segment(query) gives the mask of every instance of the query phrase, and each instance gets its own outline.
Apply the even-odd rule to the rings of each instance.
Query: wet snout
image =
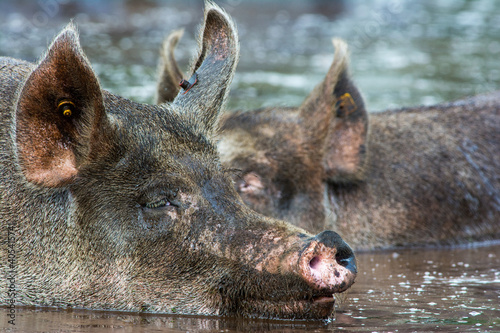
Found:
[[[324,231],[311,239],[299,257],[299,273],[306,282],[314,289],[323,293],[338,293],[347,290],[354,282],[357,272],[356,260],[353,251],[346,242],[336,233],[332,231]]]

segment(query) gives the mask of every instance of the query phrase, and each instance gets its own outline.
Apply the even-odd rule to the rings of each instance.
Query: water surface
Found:
[[[452,249],[435,249],[431,250],[417,249],[358,254],[359,277],[342,304],[338,304],[330,322],[318,321],[278,321],[188,316],[142,315],[124,313],[75,310],[33,309],[17,309],[15,329],[21,332],[110,332],[233,332],[244,331],[267,332],[368,332],[500,332],[500,244],[487,246]],[[7,322],[6,309],[0,309],[0,331],[15,331]]]

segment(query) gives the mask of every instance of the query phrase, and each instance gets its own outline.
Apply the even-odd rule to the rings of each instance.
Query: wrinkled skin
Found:
[[[0,58],[0,165],[3,170],[0,177],[1,272],[14,287],[11,293],[0,293],[1,304],[34,305],[188,314],[227,315],[273,318],[326,318],[332,314],[334,293],[343,292],[353,284],[356,273],[356,262],[352,251],[336,232],[326,231],[314,236],[285,222],[259,215],[245,206],[235,190],[231,172],[222,166],[212,138],[217,135],[218,115],[226,97],[238,58],[238,39],[232,20],[217,6],[207,2],[198,58],[193,65],[199,80],[189,91],[181,91],[172,102],[158,106],[138,104],[103,90],[80,47],[75,27],[71,24],[58,35],[41,61],[35,64],[9,58]]]
[[[222,132],[218,146],[223,164],[228,167],[241,170],[241,176],[235,179],[236,188],[246,204],[265,215],[285,219],[312,232],[332,228],[339,231],[354,248],[360,250],[430,244],[457,244],[472,241],[500,238],[500,202],[500,96],[496,94],[436,106],[389,111],[368,115],[361,95],[348,75],[347,45],[339,40],[334,40],[336,52],[333,62],[323,82],[318,85],[298,108],[271,108],[226,114],[221,125]],[[163,48],[163,55],[170,55],[170,61],[163,61],[159,78],[174,77],[180,73],[173,57],[173,50],[180,36],[178,31],[168,37]],[[159,82],[159,90],[167,86]],[[164,102],[159,94],[158,103]]]

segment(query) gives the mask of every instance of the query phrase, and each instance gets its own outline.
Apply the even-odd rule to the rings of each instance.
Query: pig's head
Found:
[[[52,194],[50,207],[39,208],[54,210],[58,203],[64,202],[61,221],[46,221],[40,226],[51,239],[38,239],[55,253],[36,272],[47,276],[37,277],[51,293],[60,292],[67,304],[92,308],[196,314],[235,315],[286,318],[324,318],[332,314],[333,294],[345,291],[354,283],[356,264],[352,250],[335,232],[325,231],[315,236],[284,222],[264,217],[247,208],[237,194],[232,178],[232,170],[222,166],[213,138],[217,135],[218,116],[225,100],[238,58],[238,38],[233,22],[220,8],[208,2],[206,7],[199,54],[192,67],[191,84],[185,85],[171,102],[158,106],[139,104],[102,90],[98,81],[79,45],[76,30],[71,24],[57,37],[42,60],[33,69],[20,92],[16,115],[15,136],[19,165],[25,179],[39,189]]]
[[[269,108],[246,112],[238,112],[225,115],[221,123],[222,132],[218,146],[222,162],[225,166],[239,170],[239,174],[235,180],[236,188],[245,203],[257,211],[268,216],[284,219],[310,231],[317,232],[324,230],[326,214],[325,203],[325,187],[328,182],[337,184],[357,182],[363,179],[366,162],[368,118],[361,94],[351,80],[348,70],[348,52],[346,43],[339,39],[334,39],[335,55],[333,62],[325,78],[310,94],[299,108]],[[179,86],[175,82],[180,80],[182,72],[177,65],[173,52],[182,32],[176,30],[166,38],[162,50],[160,73],[158,84],[158,103],[167,102]]]

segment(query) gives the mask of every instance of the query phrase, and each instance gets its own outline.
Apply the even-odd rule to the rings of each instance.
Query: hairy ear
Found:
[[[367,143],[368,127],[368,116],[363,99],[359,91],[352,81],[349,74],[347,57],[345,56],[345,60],[338,73],[337,82],[334,90],[334,94],[336,102],[335,106],[334,115],[331,119],[327,137],[325,141],[325,152],[323,162],[327,180],[333,182],[346,182],[359,181],[363,179],[366,170],[368,142]],[[347,54],[347,46],[344,41],[335,38],[333,41],[336,50],[342,50],[342,54]],[[337,51],[334,59],[337,59]]]
[[[75,27],[70,23],[55,39],[45,56],[34,69],[28,77],[19,96],[16,114],[16,141],[18,161],[27,180],[34,183],[51,187],[61,186],[71,181],[78,172],[78,167],[87,159],[90,149],[90,140],[95,130],[104,120],[105,115],[100,86],[96,77],[80,47]]]
[[[336,109],[336,98],[334,91],[342,72],[346,69],[348,61],[347,46],[344,42],[334,45],[336,46],[334,59],[323,81],[318,85],[314,89],[308,96],[299,108],[299,112],[304,127],[307,134],[307,141],[316,147],[323,147],[324,142],[327,135],[330,122],[335,117]]]
[[[217,124],[219,114],[228,94],[239,56],[239,45],[237,32],[234,24],[230,17],[218,6],[210,2],[206,2],[204,25],[202,29],[202,36],[199,42],[200,52],[192,67],[190,83],[185,85],[174,100],[173,103],[186,113],[203,124],[208,131],[213,131]]]
[[[158,70],[158,75],[156,104],[160,104],[173,101],[181,89],[179,84],[183,77],[184,76],[177,63],[174,54],[175,47],[183,34],[183,29],[172,31],[165,39],[161,49]]]

